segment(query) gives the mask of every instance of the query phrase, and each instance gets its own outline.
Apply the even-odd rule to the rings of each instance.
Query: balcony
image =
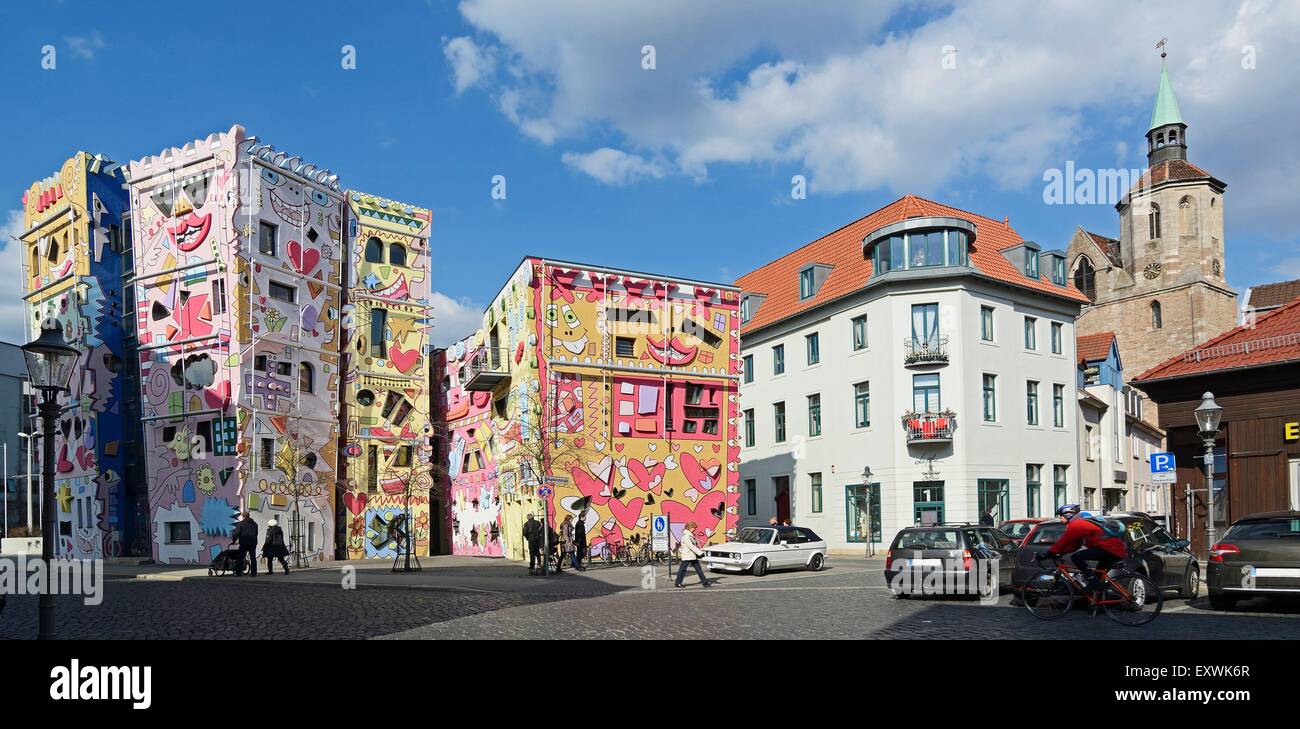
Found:
[[[931,364],[945,364],[949,362],[948,351],[948,336],[919,340],[910,337],[904,340],[904,366]]]
[[[906,435],[908,444],[933,442],[942,443],[951,442],[956,425],[955,414],[950,410],[937,413],[924,413],[908,412],[903,415],[902,422]]]
[[[490,391],[494,389],[501,383],[510,379],[509,362],[509,350],[505,348],[493,348],[485,347],[474,353],[465,365],[465,375],[462,384],[465,389],[471,391]]]

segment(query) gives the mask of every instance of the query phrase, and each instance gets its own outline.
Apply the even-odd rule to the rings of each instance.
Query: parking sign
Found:
[[[1177,479],[1175,455],[1168,452],[1155,452],[1150,455],[1150,465],[1153,483],[1175,483]]]
[[[668,524],[666,516],[658,515],[652,519],[652,550],[659,552],[665,552],[669,550],[668,539]]]

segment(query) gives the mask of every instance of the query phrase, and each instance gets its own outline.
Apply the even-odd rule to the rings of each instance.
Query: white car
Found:
[[[702,561],[707,568],[714,571],[739,572],[751,571],[754,576],[762,576],[770,569],[799,567],[817,571],[824,567],[826,555],[826,542],[808,528],[790,526],[746,527],[741,529],[736,540],[717,545],[707,545]]]

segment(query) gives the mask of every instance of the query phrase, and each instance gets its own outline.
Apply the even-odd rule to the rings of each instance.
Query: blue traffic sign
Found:
[[[1175,483],[1177,479],[1175,457],[1173,453],[1165,452],[1153,452],[1150,457],[1150,466],[1153,483]]]
[[[550,488],[543,486],[537,491],[541,497],[547,497],[551,495],[552,491]]]

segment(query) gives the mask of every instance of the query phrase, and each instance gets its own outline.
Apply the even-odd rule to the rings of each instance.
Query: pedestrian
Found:
[[[262,554],[266,561],[268,574],[273,574],[273,559],[278,559],[286,576],[289,572],[286,558],[289,553],[285,542],[283,530],[278,524],[277,519],[273,518],[268,521],[265,543],[262,548]]]
[[[547,558],[549,559],[552,554],[556,557],[556,566],[555,571],[557,575],[563,572],[562,565],[564,556],[563,547],[556,529],[547,525],[549,539],[547,546],[548,551]]]
[[[981,515],[980,520],[980,526],[995,526],[995,522],[994,513],[997,507],[996,504],[988,508],[987,512]]]
[[[587,555],[586,518],[588,509],[584,508],[579,512],[574,529],[574,544],[573,567],[579,571],[586,571],[583,562]]]
[[[241,511],[241,519],[236,525],[231,535],[231,547],[237,547],[240,561],[248,565],[250,576],[257,576],[257,558],[256,554],[258,538],[258,526],[251,518],[247,511]]]
[[[774,516],[768,520],[768,525],[773,527],[778,526],[778,522],[777,518]]]
[[[560,536],[562,542],[560,554],[560,562],[562,563],[567,560],[572,563],[575,550],[573,516],[572,514],[567,514],[561,523]]]
[[[534,514],[528,513],[523,529],[523,537],[529,551],[529,574],[536,574],[537,569],[540,565],[542,559],[541,555],[543,535],[541,523],[536,520]]]
[[[695,534],[697,525],[694,521],[690,521],[685,524],[678,548],[680,564],[675,586],[679,588],[684,587],[683,581],[685,577],[688,563],[693,566],[700,579],[701,585],[705,588],[710,587],[710,582],[706,577],[700,564],[699,558],[704,554],[703,550],[699,546]]]
[[[792,525],[791,520],[788,518],[782,522],[782,526],[787,526],[787,527]]]

